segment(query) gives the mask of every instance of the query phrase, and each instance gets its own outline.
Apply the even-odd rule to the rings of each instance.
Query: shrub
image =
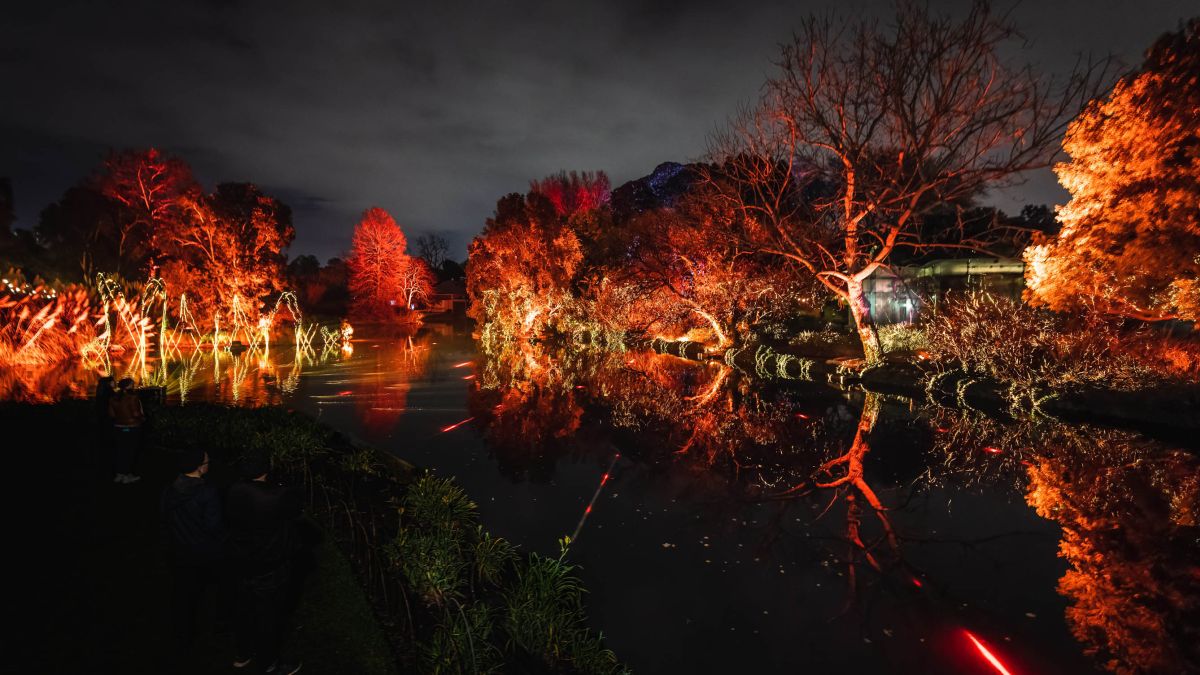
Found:
[[[877,331],[884,353],[888,354],[900,352],[913,352],[928,349],[928,341],[923,329],[913,324],[896,323],[879,327]]]
[[[1015,395],[1029,394],[1044,388],[1059,390],[1089,386],[1099,386],[1121,390],[1136,390],[1165,380],[1162,373],[1130,353],[1129,345],[1138,338],[1121,330],[1119,326],[1093,315],[1067,316],[1033,308],[1023,303],[983,293],[976,293],[948,299],[925,327],[930,353],[936,358],[955,364],[967,373],[994,378],[1012,384]]]
[[[503,625],[511,645],[539,658],[551,667],[567,662],[579,673],[623,673],[614,654],[602,646],[600,637],[592,635],[585,626],[582,598],[584,591],[579,580],[573,573],[574,567],[565,561],[565,557],[553,558],[531,554],[528,564],[518,570],[517,579],[505,592]]]

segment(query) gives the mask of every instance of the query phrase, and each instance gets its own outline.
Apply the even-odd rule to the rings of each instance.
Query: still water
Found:
[[[214,400],[250,405],[281,403],[307,412],[362,442],[457,478],[479,505],[483,525],[527,549],[556,555],[559,537],[575,536],[568,556],[582,567],[590,619],[621,659],[639,673],[795,673],[825,668],[837,672],[1049,673],[1105,671],[1179,672],[1196,669],[1200,616],[1200,464],[1192,451],[1129,432],[1048,421],[998,420],[978,413],[861,392],[848,394],[810,383],[774,385],[728,367],[645,353],[550,349],[513,345],[482,354],[469,336],[445,326],[427,326],[416,334],[354,340],[352,353],[199,356],[138,375],[167,384],[172,401]],[[51,372],[0,373],[0,397],[33,399],[87,394],[96,374],[77,367]]]

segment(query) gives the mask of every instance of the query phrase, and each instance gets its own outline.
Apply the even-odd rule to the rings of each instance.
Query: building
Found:
[[[441,282],[435,286],[427,304],[427,313],[443,313],[460,314],[465,313],[468,300],[465,283],[461,280],[454,279]]]
[[[892,268],[880,267],[864,281],[864,291],[877,324],[905,323],[914,321],[924,308],[931,307],[935,311],[938,302],[951,293],[982,291],[1003,297],[1020,300],[1024,287],[1024,263],[1019,260],[980,257],[936,260],[922,265]]]

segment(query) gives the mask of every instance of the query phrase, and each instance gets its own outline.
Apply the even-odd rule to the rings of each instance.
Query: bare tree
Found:
[[[438,270],[447,258],[449,250],[447,240],[439,234],[427,232],[417,236],[416,242],[418,257],[426,262],[430,270]]]
[[[1052,164],[1066,123],[1086,104],[1107,68],[1081,62],[1065,79],[1040,76],[1030,65],[1012,65],[1001,56],[1019,36],[1004,16],[993,14],[986,2],[976,1],[961,19],[932,14],[926,6],[901,1],[891,26],[867,19],[843,20],[812,16],[803,22],[790,43],[783,45],[777,73],[767,83],[761,100],[713,138],[708,183],[720,198],[731,200],[741,212],[744,232],[763,251],[778,254],[809,272],[849,305],[869,364],[877,362],[882,352],[862,283],[899,248],[927,246],[920,239],[922,216],[936,208],[967,203],[986,189],[1018,182],[1025,171]]]

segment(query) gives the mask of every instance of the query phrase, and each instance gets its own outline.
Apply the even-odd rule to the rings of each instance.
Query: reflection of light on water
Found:
[[[474,420],[474,416],[461,421],[445,427],[441,430],[443,433],[451,431],[460,427]]]
[[[986,646],[969,631],[963,631],[966,635],[980,653],[997,671],[1003,675],[1011,675],[1010,671],[1003,664]]]

